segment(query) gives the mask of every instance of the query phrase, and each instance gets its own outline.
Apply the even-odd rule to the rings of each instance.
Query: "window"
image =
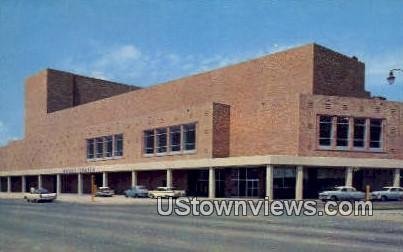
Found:
[[[190,123],[188,124],[172,126],[164,128],[152,129],[144,130],[143,134],[144,144],[143,153],[146,155],[161,154],[170,153],[174,154],[178,154],[186,153],[186,151],[190,151],[187,153],[193,153],[196,148],[196,123]]]
[[[165,128],[161,128],[156,130],[156,137],[157,143],[156,141],[157,147],[157,153],[163,153],[167,152],[167,129]]]
[[[93,152],[95,152],[94,139],[87,139],[87,159],[93,159],[95,157],[95,153]]]
[[[329,147],[331,146],[332,138],[332,117],[330,116],[320,116],[320,122],[319,145],[322,146]]]
[[[365,134],[366,120],[364,119],[354,119],[354,137],[353,146],[356,148],[364,148],[365,146]]]
[[[154,130],[147,130],[145,131],[144,132],[144,153],[147,154],[153,154],[154,152]]]
[[[86,139],[87,147],[87,160],[98,159],[107,159],[111,158],[115,156],[123,156],[123,137],[122,133],[117,135],[114,135],[99,137],[88,139]]]
[[[196,147],[196,139],[195,124],[188,124],[183,126],[184,134],[184,150],[194,150]]]
[[[378,149],[382,147],[382,120],[378,119],[370,119],[370,142],[369,144],[370,148],[374,148]]]
[[[123,156],[123,135],[121,134],[119,134],[114,136],[114,156]]]
[[[113,151],[113,137],[111,136],[105,136],[104,139],[105,157],[112,157]]]
[[[170,136],[170,141],[169,148],[171,152],[180,151],[181,149],[181,127],[179,126],[174,126],[176,127],[171,127],[169,128]]]
[[[319,118],[318,140],[319,144],[319,148],[323,149],[348,150],[356,150],[360,151],[364,150],[369,151],[380,151],[383,147],[383,119],[354,118],[343,116],[336,116],[320,115]]]
[[[96,143],[96,158],[102,158],[103,156],[103,152],[104,148],[103,143],[103,138],[101,137],[95,139]]]
[[[348,146],[349,138],[348,140],[349,132],[349,118],[347,117],[337,117],[337,129],[336,138],[337,136],[336,145],[339,147],[346,147]]]

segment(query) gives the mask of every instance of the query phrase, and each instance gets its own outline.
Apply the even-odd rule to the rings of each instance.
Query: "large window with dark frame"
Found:
[[[87,147],[87,159],[90,160],[105,159],[122,156],[123,154],[123,134],[118,134],[116,135],[112,135],[86,139]]]
[[[354,119],[354,134],[353,147],[356,148],[364,148],[365,146],[365,141],[366,123],[366,119],[359,118],[355,118],[357,119]]]
[[[144,131],[144,153],[147,154],[153,154],[154,152],[154,138],[155,140],[154,134],[154,130],[148,130]]]
[[[185,124],[187,125],[183,125],[184,137],[184,150],[194,150],[196,147],[196,133],[195,124]]]
[[[181,150],[181,126],[175,126],[169,128],[170,139],[169,142],[169,150],[172,152],[176,152]]]
[[[143,153],[146,155],[162,154],[171,153],[181,153],[189,151],[194,151],[196,148],[196,123],[191,123],[189,124],[179,125],[162,128],[143,130]]]
[[[165,128],[158,128],[160,129],[156,129],[156,141],[157,153],[166,153],[167,151],[167,129]]]
[[[356,118],[343,116],[339,116],[319,115],[319,125],[318,140],[319,148],[324,149],[330,149],[334,148],[338,150],[369,150],[378,151],[383,148],[383,119]]]
[[[349,143],[349,118],[347,117],[337,117],[337,123],[336,130],[337,128],[336,139],[336,146],[339,147],[343,148],[347,148]]]
[[[378,119],[370,119],[370,132],[369,147],[373,149],[378,149],[382,148],[382,120]]]
[[[332,117],[330,116],[320,116],[319,128],[319,145],[322,147],[330,147],[332,143]]]

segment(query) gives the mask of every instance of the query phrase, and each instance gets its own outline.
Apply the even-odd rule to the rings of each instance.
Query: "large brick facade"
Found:
[[[187,160],[205,158],[253,156],[257,155],[330,156],[369,158],[403,159],[403,103],[372,99],[364,87],[364,64],[356,59],[345,56],[315,44],[303,46],[242,63],[146,88],[123,85],[48,69],[28,78],[26,82],[26,93],[25,138],[0,148],[0,171],[90,166],[176,160]],[[385,152],[328,151],[318,150],[316,145],[317,131],[317,115],[321,114],[362,116],[386,119]],[[197,121],[197,152],[189,154],[147,157],[143,156],[143,131],[147,129],[183,124]],[[120,133],[124,134],[124,154],[122,158],[99,161],[86,161],[86,138]]]

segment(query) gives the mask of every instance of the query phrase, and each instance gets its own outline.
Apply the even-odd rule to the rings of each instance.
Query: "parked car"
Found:
[[[55,193],[48,193],[50,192],[46,189],[42,188],[37,188],[39,189],[32,189],[30,193],[26,193],[24,197],[27,201],[28,202],[51,202],[57,198],[57,194]]]
[[[364,200],[365,198],[365,193],[360,191],[357,191],[354,187],[344,186],[340,186],[336,187],[332,188],[334,189],[329,190],[319,193],[319,197],[322,201],[326,201],[331,200],[331,201],[346,200]]]
[[[186,192],[183,190],[177,190],[176,188],[172,187],[159,187],[155,190],[149,191],[149,193],[148,194],[150,198],[159,198],[157,197],[166,198],[170,198],[168,197],[176,198],[186,196]]]
[[[380,200],[384,201],[391,200],[403,200],[403,188],[399,187],[383,187],[383,189],[379,191],[373,191],[371,194],[372,201],[373,200]]]
[[[145,186],[137,185],[139,186],[134,186],[124,191],[124,193],[126,197],[147,197],[148,195],[148,191]]]
[[[99,187],[96,193],[95,192],[95,196],[102,197],[112,197],[114,195],[114,191],[108,187]]]

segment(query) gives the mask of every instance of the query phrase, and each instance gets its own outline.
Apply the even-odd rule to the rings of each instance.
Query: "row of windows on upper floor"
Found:
[[[188,153],[195,152],[196,148],[196,123],[187,124],[167,127],[162,128],[150,129],[143,131],[143,154],[146,156],[173,154]],[[102,160],[123,157],[123,140],[124,142],[123,134],[115,134],[117,135],[112,135],[86,139],[87,147],[87,160]]]
[[[382,151],[384,147],[383,140],[384,131],[383,123],[384,119],[359,118],[340,116],[321,115],[319,118],[319,126],[318,143],[320,149],[352,150],[360,151],[364,150],[377,151]]]

